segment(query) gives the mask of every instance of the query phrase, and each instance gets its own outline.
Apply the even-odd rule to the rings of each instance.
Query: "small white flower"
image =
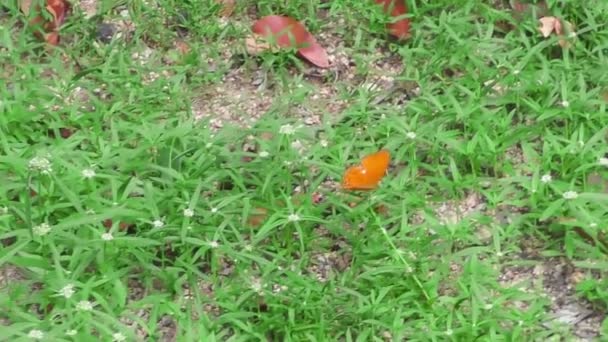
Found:
[[[300,150],[303,148],[303,145],[301,141],[300,140],[296,140],[291,143],[291,148],[292,148],[299,151]]]
[[[515,69],[514,71],[513,69],[513,75],[519,75],[521,71],[519,69]]]
[[[112,334],[113,341],[117,342],[121,342],[126,341],[126,337],[121,333],[119,332]]]
[[[570,32],[568,36],[571,38],[573,38],[577,36],[577,32],[571,31],[573,32]]]
[[[447,329],[445,332],[445,333],[447,336],[451,336],[453,334],[453,330],[451,329]]]
[[[546,184],[547,183],[551,182],[552,180],[552,176],[550,174],[546,174],[542,176],[540,180],[541,182]]]
[[[214,207],[211,208],[211,213],[217,213],[218,212],[218,208]]]
[[[188,208],[186,209],[184,209],[183,214],[185,217],[189,217],[189,218],[194,216],[194,211],[192,209]]]
[[[164,222],[161,220],[158,219],[153,222],[153,226],[156,228],[162,228],[164,226]]]
[[[95,305],[91,302],[87,300],[80,300],[76,305],[76,309],[82,311],[92,311],[94,306]]]
[[[406,134],[407,138],[411,139],[415,139],[417,136],[415,132],[409,132]]]
[[[35,329],[33,329],[29,331],[28,336],[29,338],[37,340],[40,340],[44,338],[44,334],[41,330]]]
[[[71,336],[75,336],[77,334],[77,330],[73,329],[66,331],[66,335]]]
[[[101,234],[101,239],[105,241],[110,241],[114,239],[113,235],[111,234],[113,233],[108,232]]]
[[[81,175],[86,179],[90,179],[95,177],[96,175],[96,173],[94,169],[88,168],[83,170],[82,169]]]
[[[219,243],[218,242],[214,240],[214,241],[209,242],[209,246],[212,248],[214,248],[214,249],[219,247]]]
[[[74,285],[72,284],[68,284],[66,285],[58,291],[58,294],[68,299],[72,297],[75,292],[74,289]]]
[[[250,285],[253,290],[258,293],[262,293],[263,287],[263,285],[260,279],[255,277],[251,279],[251,285]]]
[[[47,158],[41,157],[34,157],[29,161],[28,165],[29,169],[33,170],[38,171],[44,174],[48,174],[52,172],[52,167],[50,162]]]
[[[598,163],[602,166],[607,166],[608,168],[608,158],[604,157],[600,157],[602,158],[599,158]]]
[[[565,100],[562,100],[561,103],[562,107],[566,108],[569,107],[570,103],[569,105],[569,101]]]
[[[269,156],[269,152],[265,151],[262,151],[258,153],[259,157],[264,158],[268,157]]]
[[[320,143],[321,147],[328,147],[329,144],[327,140],[323,139],[319,141],[321,142]]]
[[[35,235],[42,236],[47,235],[51,230],[51,229],[50,225],[46,223],[43,223],[39,225],[32,228],[32,230]]]
[[[290,124],[285,124],[280,127],[279,133],[282,134],[287,135],[291,135],[295,134],[296,129]]]
[[[570,200],[571,199],[576,199],[578,197],[578,193],[574,191],[567,191],[563,193],[563,198],[566,199]]]
[[[288,221],[291,222],[296,222],[300,220],[300,216],[298,214],[294,213],[288,216]]]

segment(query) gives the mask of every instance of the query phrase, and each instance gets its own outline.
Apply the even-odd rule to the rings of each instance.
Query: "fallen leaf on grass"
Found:
[[[236,5],[236,0],[216,0],[216,2],[220,4],[221,8],[219,14],[219,15],[223,17],[227,17],[231,16],[235,9]]]
[[[299,21],[289,17],[274,15],[270,15],[260,19],[253,24],[252,29],[254,36],[247,39],[246,42],[249,53],[256,54],[266,50],[272,50],[273,43],[282,48],[296,48],[300,56],[318,67],[325,68],[329,68],[329,59],[325,50]],[[265,39],[260,41],[260,36]]]
[[[576,36],[574,29],[574,25],[567,21],[563,21],[556,17],[550,16],[539,18],[540,24],[539,30],[545,39],[550,36],[554,33],[559,37],[559,43],[563,48],[567,48],[571,46],[571,42],[565,37],[572,37]]]
[[[379,182],[385,175],[389,165],[390,159],[390,153],[386,150],[382,150],[375,153],[364,157],[360,165],[350,166],[345,172],[343,177],[342,188],[346,190],[372,190],[377,188]]]
[[[52,45],[57,45],[59,42],[59,35],[58,31],[60,26],[64,23],[67,13],[70,8],[69,2],[65,0],[46,0],[46,4],[45,8],[52,16],[52,21],[47,21],[43,18],[42,11],[39,5],[32,9],[32,0],[20,0],[19,5],[21,10],[25,15],[29,15],[33,10],[34,14],[33,17],[30,21],[29,24],[33,26],[40,26],[42,32],[38,31],[34,34],[40,39],[44,39],[48,43]]]
[[[404,0],[374,0],[378,4],[382,4],[385,12],[394,18],[402,16],[407,14],[407,7]],[[410,27],[410,21],[408,18],[404,18],[391,23],[387,24],[387,26],[389,33],[399,39],[406,39],[410,37],[409,31]]]

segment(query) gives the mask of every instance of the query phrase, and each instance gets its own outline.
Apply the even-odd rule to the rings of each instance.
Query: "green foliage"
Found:
[[[178,340],[303,340],[514,341],[543,340],[555,333],[567,339],[569,332],[546,327],[549,299],[499,281],[503,269],[517,263],[525,241],[540,241],[539,255],[564,257],[589,272],[576,291],[605,311],[608,298],[605,281],[598,280],[606,256],[605,225],[608,209],[606,153],[607,32],[603,20],[607,5],[553,7],[577,26],[578,37],[571,49],[560,49],[556,37],[542,39],[532,16],[516,22],[506,12],[472,0],[416,2],[412,5],[412,39],[399,43],[386,40],[385,17],[373,1],[242,1],[231,19],[218,19],[219,4],[172,0],[156,2],[157,8],[135,0],[126,7],[136,30],[107,44],[95,43],[95,22],[74,13],[62,31],[63,47],[45,52],[28,30],[18,30],[19,14],[0,18],[0,66],[4,85],[0,94],[0,270],[20,269],[22,279],[0,284],[0,340],[22,338],[39,329],[49,340],[137,338],[128,323],[134,321],[153,341],[162,338],[163,322],[174,321]],[[243,40],[249,30],[251,8],[257,15],[286,14],[303,21],[324,46],[339,36],[340,49],[356,64],[346,77],[334,69],[315,79],[304,62],[287,53],[246,56]],[[260,119],[246,129],[228,124],[216,133],[210,120],[195,121],[191,103],[205,89],[221,88],[239,69],[244,92],[258,78],[255,89],[274,96]],[[395,165],[380,187],[351,207],[352,196],[326,187],[326,180],[339,180],[346,166],[382,147],[389,148]],[[385,58],[383,53],[398,59],[404,71],[393,75],[396,89],[376,91],[367,82]],[[482,206],[458,219],[446,219],[437,210],[441,205],[458,206],[474,192],[484,199]],[[102,1],[98,18],[119,18],[123,3]],[[173,47],[180,30],[188,30],[190,52],[178,55]],[[303,108],[322,118],[317,128],[301,124],[296,113]],[[322,88],[336,91],[328,103],[316,97]],[[517,26],[503,33],[496,22],[507,18]],[[331,112],[330,105],[339,100],[348,101],[343,111]],[[265,211],[259,226],[249,221],[262,207]],[[389,101],[403,93],[408,96],[405,104]],[[377,206],[384,205],[390,215],[381,214]],[[320,193],[325,197],[320,204],[312,199]]]

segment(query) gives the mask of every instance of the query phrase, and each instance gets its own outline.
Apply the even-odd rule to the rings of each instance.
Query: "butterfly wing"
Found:
[[[365,168],[369,181],[377,184],[385,175],[389,165],[390,159],[390,153],[386,150],[382,150],[378,152],[367,156],[363,158],[361,165]]]
[[[343,179],[342,188],[348,190],[371,190],[375,189],[380,181],[384,176],[388,167],[390,159],[390,155],[388,151],[382,149],[381,151],[367,156],[363,158],[361,165],[352,166],[346,170]]]

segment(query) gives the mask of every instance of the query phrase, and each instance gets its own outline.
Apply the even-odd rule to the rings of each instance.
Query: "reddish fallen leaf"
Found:
[[[325,68],[329,68],[329,59],[325,50],[307,30],[304,25],[292,18],[283,16],[271,15],[262,18],[255,22],[252,27],[252,31],[272,43],[276,43],[280,48],[296,48],[300,56],[318,67]],[[247,41],[248,47],[253,43],[252,47],[256,48],[256,50],[268,50],[268,47],[261,44],[254,37],[253,41],[251,38]]]
[[[247,222],[251,227],[256,228],[262,225],[262,224],[266,219],[268,216],[268,210],[264,208],[258,207],[260,208],[254,208],[250,214],[247,220]]]
[[[119,230],[121,231],[125,231],[134,226],[133,224],[129,224],[124,222],[119,222]],[[109,230],[112,226],[113,224],[113,220],[111,219],[107,219],[102,222],[103,226]]]
[[[52,16],[52,21],[46,21],[41,14],[42,10],[39,5],[32,9],[32,0],[20,0],[19,4],[21,10],[25,15],[29,15],[33,10],[34,14],[33,17],[28,24],[35,27],[40,26],[40,30],[36,30],[35,34],[39,39],[43,39],[48,43],[52,45],[58,45],[59,41],[59,35],[58,31],[60,26],[64,23],[67,13],[71,7],[67,0],[46,0],[46,4],[45,8]]]
[[[174,44],[177,51],[183,55],[184,55],[190,52],[190,48],[188,44],[185,41],[181,40],[176,40]]]
[[[516,15],[517,19],[521,19],[522,15],[534,14],[538,17],[546,16],[549,12],[549,9],[545,1],[539,1],[535,3],[526,3],[516,0],[511,0],[511,6]]]
[[[73,130],[68,128],[60,128],[59,130],[62,138],[66,139],[73,135]]]
[[[378,4],[382,4],[385,12],[394,18],[402,16],[407,14],[407,7],[404,0],[374,0]],[[389,33],[399,39],[406,39],[410,37],[409,31],[410,27],[410,21],[408,18],[404,18],[391,23],[387,24],[387,26]]]

